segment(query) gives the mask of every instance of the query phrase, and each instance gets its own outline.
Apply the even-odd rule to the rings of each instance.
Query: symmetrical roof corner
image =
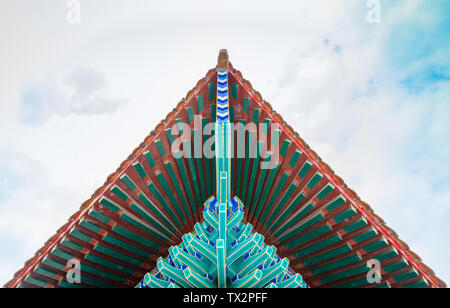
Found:
[[[383,267],[390,268],[384,274],[384,285],[394,287],[413,286],[446,287],[445,283],[435,275],[396,233],[337,175],[262,96],[229,61],[227,50],[220,50],[216,68],[209,70],[176,106],[132,152],[80,208],[25,264],[4,287],[62,287],[66,266],[54,267],[64,261],[64,254],[68,253],[81,259],[93,268],[99,267],[87,274],[89,281],[86,286],[134,286],[149,269],[155,266],[157,256],[167,256],[168,243],[178,244],[185,229],[191,231],[196,221],[200,219],[200,206],[206,199],[200,183],[194,183],[189,174],[213,179],[214,162],[205,160],[198,162],[183,158],[178,160],[163,153],[170,145],[170,129],[179,119],[189,121],[190,115],[194,110],[212,122],[216,106],[210,90],[216,83],[217,70],[228,69],[229,86],[233,88],[230,98],[230,116],[233,121],[267,121],[278,124],[281,131],[280,140],[285,141],[286,147],[279,169],[270,172],[252,171],[259,161],[233,160],[234,193],[248,205],[244,219],[254,223],[255,229],[276,245],[280,255],[293,260],[293,269],[299,271],[310,286],[370,286],[364,281],[366,272],[360,270],[370,258],[383,256]],[[104,251],[123,253],[128,245],[118,245],[116,239],[125,240],[130,231],[140,235],[133,239],[135,261],[106,255]],[[97,266],[91,255],[120,265],[131,264],[126,274],[117,270]],[[174,225],[177,219],[184,222],[173,232],[169,230],[162,238],[168,242],[161,241],[159,232],[154,232],[157,225]],[[169,218],[167,223],[158,217],[149,217],[143,209],[149,203]],[[171,200],[186,201],[188,213],[183,207],[181,216]],[[135,227],[139,225],[149,226],[147,233]],[[275,227],[267,224],[268,220],[281,223]],[[156,243],[155,248],[148,248],[142,243]],[[171,180],[161,183],[159,175]],[[248,182],[251,192],[242,189]],[[258,190],[266,197],[263,201],[258,194]],[[149,189],[143,186],[147,183],[154,183]],[[109,241],[108,235],[116,236],[114,240]],[[143,166],[137,173],[136,164]],[[47,257],[53,261],[44,264]],[[294,220],[300,223],[288,225]],[[48,271],[56,274],[49,277]],[[87,235],[86,239],[78,234]]]

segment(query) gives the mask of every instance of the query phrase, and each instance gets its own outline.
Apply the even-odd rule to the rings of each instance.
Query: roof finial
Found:
[[[217,68],[223,70],[228,70],[228,53],[226,49],[221,49],[219,52]]]

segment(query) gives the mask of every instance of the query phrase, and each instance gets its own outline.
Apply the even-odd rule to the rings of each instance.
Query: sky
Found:
[[[219,49],[226,48],[233,63],[272,106],[347,183],[355,190],[444,281],[450,282],[450,249],[448,238],[450,228],[450,1],[400,0],[229,1],[59,0],[2,0],[0,6],[0,164],[0,285],[10,280],[14,274],[105,180],[208,70],[215,66]]]

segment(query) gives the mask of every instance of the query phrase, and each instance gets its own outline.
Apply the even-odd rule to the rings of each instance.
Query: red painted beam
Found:
[[[281,128],[291,139],[307,156],[313,163],[340,191],[365,217],[379,232],[385,236],[392,245],[419,271],[431,284],[437,288],[441,288],[440,287],[437,282],[434,281],[420,266],[401,246],[397,241],[393,238],[374,220],[372,216],[365,211],[349,194],[311,155],[288,131],[280,121],[276,118],[273,115],[256,96],[247,89],[244,85],[241,80],[240,81],[231,69],[229,72],[236,80],[241,86],[266,113],[270,116],[272,120],[278,124]]]
[[[30,273],[31,269],[35,267],[42,259],[46,255],[50,252],[53,248],[68,232],[73,227],[77,224],[80,220],[90,209],[103,195],[107,191],[112,187],[115,183],[125,172],[130,166],[138,160],[139,156],[135,156],[131,161],[129,161],[126,165],[114,178],[110,183],[103,188],[99,194],[95,197],[93,201],[80,212],[74,220],[69,223],[63,231],[57,236],[53,242],[49,244],[46,248],[40,255],[36,257],[34,261],[26,267],[23,270],[20,275],[16,278],[14,280],[10,286],[11,288],[15,288],[19,283],[23,279]],[[216,75],[212,74],[204,83],[200,88],[195,90],[193,95],[191,96],[190,100],[196,97],[198,93],[202,90],[214,76]],[[148,143],[145,147],[142,152],[143,153],[152,143]],[[155,140],[161,132],[165,132],[164,128],[155,136]],[[181,109],[177,114],[181,112],[184,109]],[[189,100],[184,103],[189,103]]]

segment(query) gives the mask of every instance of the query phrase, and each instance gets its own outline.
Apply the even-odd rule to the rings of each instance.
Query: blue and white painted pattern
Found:
[[[217,197],[211,196],[205,203],[203,214],[204,222],[195,224],[193,232],[182,236],[182,242],[177,246],[171,246],[167,257],[158,259],[156,268],[150,273],[146,274],[144,278],[136,287],[141,288],[172,288],[187,287],[210,288],[260,288],[264,287],[301,288],[308,287],[299,274],[292,271],[289,267],[289,261],[286,257],[282,259],[277,255],[275,246],[267,246],[264,242],[264,236],[253,232],[251,225],[242,221],[244,214],[244,205],[237,197],[231,198],[231,157],[230,153],[231,145],[228,92],[228,70],[218,70],[217,77],[217,108],[215,128],[216,174],[216,191]]]
[[[228,84],[228,70],[218,70],[217,75],[217,103],[216,122],[229,122],[229,107]]]
[[[196,224],[193,232],[182,236],[182,241],[179,245],[170,247],[169,254],[166,258],[158,258],[157,267],[150,273],[146,274],[144,278],[136,287],[141,288],[243,288],[309,288],[300,275],[289,268],[289,259],[277,257],[275,246],[267,246],[264,242],[264,236],[253,232],[250,224],[243,222],[244,211],[242,202],[236,197],[230,200],[226,209],[215,197],[210,197],[205,203],[205,207],[203,211],[204,222]]]

